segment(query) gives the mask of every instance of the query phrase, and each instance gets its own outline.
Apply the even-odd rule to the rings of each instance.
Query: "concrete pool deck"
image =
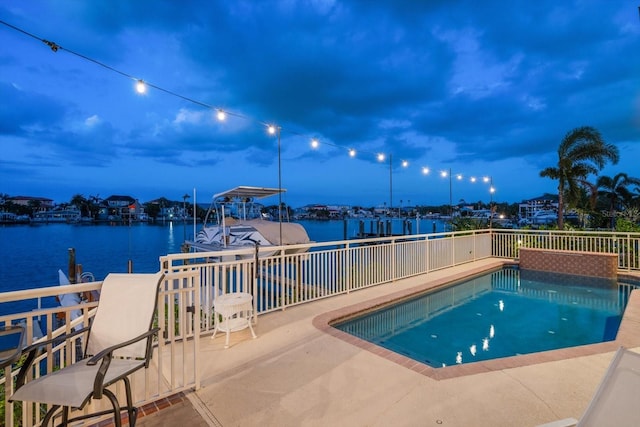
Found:
[[[579,419],[593,395],[618,347],[623,346],[640,352],[640,291],[633,291],[616,341],[516,357],[428,370],[422,365],[393,354],[385,354],[338,336],[327,324],[342,313],[414,292],[418,288],[445,283],[503,265],[503,260],[488,259],[294,307],[260,316],[255,328],[259,338],[253,340],[248,330],[232,333],[230,348],[224,350],[224,336],[201,339],[202,386],[198,391],[187,393],[181,403],[139,419],[138,426],[175,425],[271,426],[440,426],[531,426],[571,417]]]

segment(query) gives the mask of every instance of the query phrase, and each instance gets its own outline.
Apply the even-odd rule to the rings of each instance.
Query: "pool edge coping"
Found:
[[[611,341],[521,355],[444,367],[435,368],[352,335],[335,328],[331,324],[363,311],[369,311],[402,299],[406,299],[423,292],[434,289],[506,266],[519,264],[511,260],[500,260],[492,264],[470,269],[431,280],[427,277],[426,283],[323,313],[313,318],[312,323],[319,330],[329,335],[435,380],[441,380],[526,366],[616,351],[619,347],[632,348],[640,346],[640,289],[632,291],[615,340]],[[619,270],[618,278],[638,277]]]

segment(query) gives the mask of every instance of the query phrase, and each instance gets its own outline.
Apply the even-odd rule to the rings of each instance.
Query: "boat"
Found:
[[[99,291],[91,291],[89,292],[79,293],[75,292],[71,293],[67,293],[57,296],[56,299],[62,308],[80,305],[85,301],[91,302],[99,300]],[[85,272],[79,275],[80,283],[94,282],[96,280],[92,272]],[[66,274],[60,269],[58,271],[59,285],[62,286],[71,285],[70,281]],[[78,309],[74,309],[70,311],[70,317],[69,322],[83,315],[82,314],[82,310]],[[82,329],[82,324],[78,327]],[[59,320],[63,320],[63,318],[59,318]]]
[[[245,186],[239,186],[213,196],[212,202],[204,221],[202,229],[198,232],[194,240],[185,242],[193,252],[204,252],[254,248],[276,247],[283,245],[294,245],[310,243],[309,235],[301,224],[289,222],[271,220],[270,215],[262,211],[262,205],[257,200],[276,195],[287,191],[283,189]],[[287,253],[305,252],[309,249],[305,247],[286,250]],[[274,255],[278,250],[270,251],[260,250],[260,257]],[[216,225],[208,225],[209,218],[215,215]]]
[[[538,225],[546,225],[551,224],[557,222],[558,217],[556,212],[552,210],[546,209],[541,209],[534,212],[530,219],[531,224]]]
[[[76,208],[68,208],[66,209],[56,209],[38,212],[35,213],[33,219],[32,217],[31,223],[78,223],[82,218],[80,210]]]
[[[14,213],[8,212],[0,212],[0,224],[28,224],[30,221],[30,217],[27,215],[18,215]]]

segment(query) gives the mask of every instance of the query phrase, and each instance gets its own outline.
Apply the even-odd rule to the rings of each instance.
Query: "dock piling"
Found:
[[[73,284],[77,283],[76,256],[74,248],[68,248],[68,274],[69,284]]]

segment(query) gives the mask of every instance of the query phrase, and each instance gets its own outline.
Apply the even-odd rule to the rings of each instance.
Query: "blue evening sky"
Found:
[[[485,0],[412,0],[150,1],[144,0],[42,1],[4,0],[0,5],[0,20],[36,36],[32,37],[0,24],[0,193],[48,197],[63,203],[78,193],[88,196],[131,195],[143,202],[163,196],[176,200],[196,190],[198,202],[207,202],[213,194],[240,185],[278,187],[278,138],[266,134],[266,122],[281,126],[281,183],[288,191],[283,200],[294,207],[309,203],[381,205],[390,203],[390,176],[392,180],[393,204],[446,204],[460,200],[489,202],[489,184],[468,182],[470,177],[491,176],[495,188],[494,201],[516,202],[556,190],[556,182],[539,177],[539,170],[557,163],[556,147],[569,130],[584,125],[597,127],[607,141],[620,147],[621,163],[604,169],[607,176],[622,172],[637,177],[640,152],[640,23],[637,4],[623,0]],[[73,54],[69,50],[156,86],[143,95],[136,94],[134,80]],[[224,123],[215,119],[216,107],[230,112]],[[64,48],[54,52],[38,39],[49,40]],[[441,177],[443,169],[463,176],[462,180]],[[318,149],[310,148],[311,137],[319,140]],[[382,163],[376,160],[377,152],[388,156]],[[358,153],[351,159],[349,147]]]

